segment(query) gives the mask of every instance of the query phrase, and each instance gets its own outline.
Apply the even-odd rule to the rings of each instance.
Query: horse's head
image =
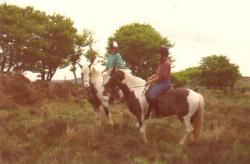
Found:
[[[89,84],[90,78],[90,64],[84,64],[83,66],[82,64],[81,71],[82,80],[84,87],[88,87],[91,85]]]
[[[119,88],[123,83],[124,78],[125,80],[125,72],[122,71],[118,69],[114,68],[111,70],[109,70],[105,76],[104,85],[105,92],[110,92],[110,93],[116,90],[117,90],[117,86]]]

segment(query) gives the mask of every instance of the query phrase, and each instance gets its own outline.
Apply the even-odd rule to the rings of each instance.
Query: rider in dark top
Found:
[[[147,92],[147,93],[146,97],[150,107],[149,106],[150,109],[153,108],[155,109],[155,113],[157,116],[158,103],[156,97],[163,93],[170,87],[171,83],[170,79],[171,71],[171,62],[169,58],[169,51],[167,47],[165,46],[160,46],[160,48],[158,50],[157,57],[159,58],[160,62],[157,69],[155,74],[148,78],[147,85],[150,85],[150,89]]]

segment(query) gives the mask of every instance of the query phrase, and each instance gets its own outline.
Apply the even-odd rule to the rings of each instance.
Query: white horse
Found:
[[[109,123],[113,125],[113,121],[111,113],[109,109],[109,104],[110,94],[105,94],[103,85],[104,77],[103,73],[102,73],[105,68],[105,66],[103,66],[101,62],[97,61],[98,59],[91,65],[90,64],[90,63],[85,64],[81,66],[81,72],[82,76],[83,84],[85,88],[88,88],[90,99],[90,101],[94,108],[94,110],[98,110],[99,111],[103,109],[105,112],[105,113],[109,120]]]
[[[176,88],[165,93],[159,96],[157,100],[159,104],[159,108],[157,113],[159,113],[159,117],[166,117],[172,115],[177,115],[180,120],[183,124],[185,128],[185,134],[182,138],[179,143],[183,145],[192,133],[196,142],[200,142],[201,140],[203,128],[203,123],[204,101],[202,95],[192,90],[184,88]],[[144,80],[124,71],[120,70],[113,69],[108,72],[106,79],[104,83],[104,87],[107,92],[113,92],[112,87],[119,87],[122,91],[130,111],[135,115],[138,121],[140,130],[146,142],[147,142],[146,134],[145,115],[148,108],[148,104],[145,97],[144,92],[144,87],[146,83]]]

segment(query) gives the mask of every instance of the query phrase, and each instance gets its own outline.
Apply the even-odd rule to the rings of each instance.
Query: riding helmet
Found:
[[[118,43],[116,41],[112,41],[109,46],[111,48],[118,48]]]
[[[169,54],[169,50],[165,45],[161,45],[158,50],[158,54],[159,53],[162,55],[168,56]]]

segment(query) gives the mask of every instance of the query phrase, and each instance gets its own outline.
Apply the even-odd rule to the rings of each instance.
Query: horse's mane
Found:
[[[125,77],[125,81],[127,79],[129,81],[135,84],[144,84],[147,82],[145,80],[132,74],[130,70],[119,70],[123,72],[124,72]]]

